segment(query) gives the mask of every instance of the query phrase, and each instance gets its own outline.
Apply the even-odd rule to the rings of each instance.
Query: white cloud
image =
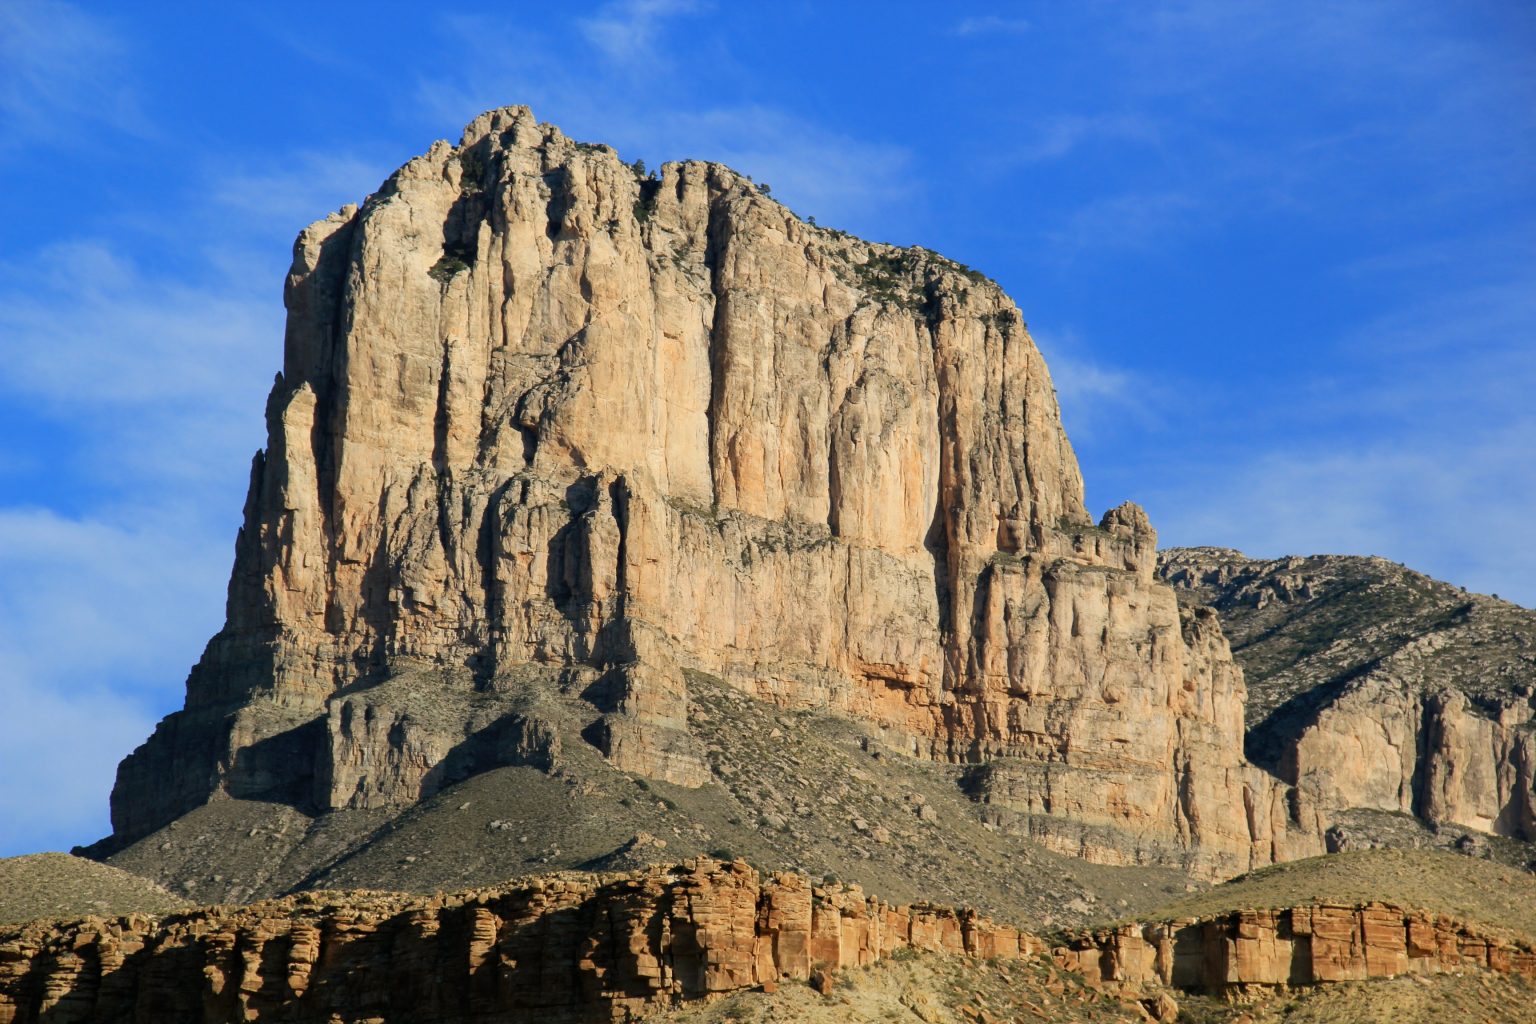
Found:
[[[657,59],[656,45],[658,30],[662,19],[676,15],[696,11],[699,5],[691,0],[619,0],[607,4],[593,17],[578,20],[578,25],[584,37],[617,64],[631,64],[643,61],[653,64]]]
[[[1087,346],[1074,330],[1032,330],[1032,336],[1046,358],[1069,437],[1079,443],[1111,438],[1131,425],[1144,430],[1155,430],[1166,426],[1157,406],[1168,390],[1167,385],[1125,368],[1109,365],[1088,354]]]
[[[1016,35],[1026,33],[1030,28],[1029,22],[1021,18],[1010,18],[997,15],[965,17],[952,28],[953,34],[961,36],[992,35]]]
[[[91,842],[108,832],[107,801],[117,762],[146,738],[156,719],[177,704],[186,672],[222,618],[222,584],[233,550],[225,523],[211,524],[203,511],[187,505],[163,504],[101,509],[90,518],[73,519],[39,508],[0,508],[0,614],[0,744],[0,779],[29,780],[26,785],[0,785],[0,856]]]
[[[275,223],[295,235],[304,227],[349,203],[359,203],[381,185],[395,167],[387,160],[366,158],[346,152],[302,152],[284,155],[281,160],[220,171],[209,191],[209,198],[225,210],[237,212],[253,224],[269,228]]]
[[[0,787],[0,855],[94,840],[106,832],[106,801],[117,761],[146,738],[155,719],[179,704],[186,672],[222,620],[224,591],[250,454],[261,443],[262,397],[279,358],[282,318],[276,290],[217,280],[202,288],[144,272],[99,241],[56,245],[4,270],[7,286],[0,294],[0,337],[6,338],[6,358],[0,362],[0,397],[37,423],[35,436],[13,439],[24,446],[52,431],[59,464],[49,468],[49,483],[0,495],[0,700],[9,712],[0,725],[0,778],[32,780],[29,785]],[[10,466],[20,479],[36,478],[36,467]],[[48,502],[87,509],[73,515],[43,506]]]
[[[177,687],[206,639],[222,621],[223,587],[233,553],[233,524],[238,522],[238,509],[210,517],[186,501],[103,507],[86,518],[71,518],[41,507],[0,507],[0,578],[12,581],[0,593],[0,656],[9,671],[8,687],[18,677],[66,691],[113,672],[129,680],[151,680],[151,690],[170,691]],[[188,623],[203,627],[202,639],[188,644]],[[163,683],[153,679],[164,670],[170,675]]]
[[[1107,114],[1091,115],[1061,114],[1038,119],[1022,137],[1007,148],[1000,162],[1011,165],[1037,163],[1063,158],[1087,143],[1110,141],[1153,142],[1159,138],[1157,126],[1147,118],[1126,114]]]
[[[1536,419],[1525,418],[1501,427],[1450,435],[1400,437],[1355,445],[1313,443],[1223,465],[1162,467],[1160,476],[1177,480],[1145,496],[1164,545],[1215,545],[1236,547],[1255,557],[1321,553],[1372,554],[1387,557],[1444,580],[1536,607],[1536,546],[1529,543],[1531,509],[1536,507],[1536,473],[1532,469],[1532,453],[1536,451]]]
[[[55,692],[6,677],[11,670],[0,662],[0,697],[6,701],[6,714],[0,718],[0,770],[10,782],[0,787],[0,819],[6,826],[0,837],[0,858],[48,850],[64,850],[96,841],[110,832],[108,802],[117,762],[147,737],[157,718],[142,706],[104,687],[79,688],[69,692]]]
[[[1505,277],[1455,286],[1449,281],[1342,334],[1327,376],[1313,391],[1290,394],[1286,403],[1232,405],[1226,428],[1216,427],[1205,439],[1182,438],[1159,465],[1147,467],[1145,493],[1166,544],[1212,544],[1235,547],[1257,556],[1323,553],[1378,554],[1453,583],[1536,607],[1536,545],[1529,542],[1531,508],[1536,508],[1536,421],[1529,396],[1536,392],[1536,293],[1529,264],[1496,267]]]
[[[0,154],[37,138],[51,141],[80,136],[82,125],[102,125],[141,136],[151,131],[125,75],[125,43],[106,21],[59,0],[12,0],[0,5],[0,125]]]
[[[28,264],[3,267],[10,286],[0,293],[0,335],[7,337],[7,356],[0,364],[0,391],[85,435],[96,467],[110,479],[144,481],[229,475],[231,453],[241,463],[260,442],[262,398],[279,363],[283,319],[276,286],[254,288],[251,282],[218,282],[203,288],[145,275],[102,242],[60,243],[34,255]]]

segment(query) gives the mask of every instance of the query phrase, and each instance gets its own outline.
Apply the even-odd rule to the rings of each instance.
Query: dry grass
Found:
[[[158,914],[186,908],[191,905],[146,879],[122,870],[64,853],[40,853],[0,860],[0,924],[20,923],[39,918],[77,918],[89,915],[113,916],[135,912]]]
[[[1207,1020],[1229,1024],[1250,1020],[1252,1024],[1533,1024],[1536,1020],[1536,986],[1519,977],[1474,972],[1469,974],[1398,978],[1336,984],[1276,996],[1256,1005],[1236,1006],[1186,999],[1182,1003],[1186,1019],[1192,1024]],[[1200,1015],[1207,1006],[1214,1012],[1209,1018]]]
[[[1498,863],[1440,851],[1410,850],[1372,850],[1336,854],[1272,866],[1197,893],[1187,894],[1138,917],[1144,920],[1202,916],[1238,909],[1277,908],[1323,903],[1352,905],[1378,901],[1450,915],[1529,939],[1536,938],[1536,876]]]
[[[840,972],[829,995],[822,995],[805,983],[786,983],[772,993],[757,991],[738,993],[716,1002],[688,1007],[646,1018],[671,1024],[867,1024],[897,1021],[928,1024],[999,1024],[1016,1021],[1089,1022],[1134,1022],[1145,1019],[1138,1009],[1085,986],[1077,976],[1062,972],[1043,960],[989,961],[931,953],[899,955],[872,967]]]

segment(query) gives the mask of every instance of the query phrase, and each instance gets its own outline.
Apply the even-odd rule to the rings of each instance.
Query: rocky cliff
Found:
[[[1255,560],[1226,549],[1199,548],[1165,551],[1158,572],[1189,602],[1215,606],[1248,680],[1250,695],[1249,755],[1307,793],[1325,812],[1364,809],[1417,815],[1432,826],[1455,826],[1536,842],[1536,612],[1442,583],[1383,559],[1336,556]]]
[[[1536,955],[1526,943],[1497,937],[1453,918],[1373,902],[1363,906],[1309,906],[1279,910],[1244,910],[1207,918],[1135,924],[1074,936],[1054,954],[1062,965],[1103,983],[1129,987],[1151,984],[1214,993],[1260,986],[1293,987],[1412,974],[1422,975],[1480,969],[1536,977]]]
[[[117,848],[212,800],[237,796],[323,812],[405,807],[490,766],[556,764],[559,734],[539,708],[554,695],[587,710],[580,734],[618,769],[689,787],[711,780],[704,744],[689,726],[689,679],[706,675],[778,707],[822,709],[873,724],[886,751],[969,766],[972,796],[1018,815],[1047,847],[1110,863],[1173,863],[1212,877],[1318,849],[1320,827],[1273,777],[1243,760],[1244,686],[1214,615],[1179,609],[1172,590],[1154,579],[1155,533],[1140,509],[1124,504],[1093,523],[1047,370],[1014,304],[987,278],[924,249],[883,247],[809,225],[724,166],[685,161],[643,178],[606,147],[574,142],[519,107],[480,116],[455,146],[442,141],[395,173],[375,195],[305,229],[294,248],[283,364],[267,405],[268,447],[256,457],[229,590],[227,620],[188,679],[186,705],[123,763],[111,802]]]
[[[1165,987],[1219,993],[1254,987],[1286,988],[1346,980],[1478,970],[1536,976],[1536,957],[1526,944],[1450,918],[1378,904],[1238,912],[1082,933],[1049,950],[1041,939],[959,909],[891,906],[852,887],[815,885],[793,873],[763,878],[745,865],[702,860],[630,874],[534,878],[498,888],[425,898],[375,893],[306,895],[240,907],[218,907],[166,917],[91,918],[63,925],[43,922],[0,932],[0,1024],[129,1020],[318,1022],[343,1020],[613,1022],[637,1020],[659,1009],[748,989],[806,980],[826,992],[832,971],[871,964],[901,950],[931,950],[984,958],[1045,957],[1130,1001],[1178,1012]]]
[[[89,919],[63,928],[41,923],[0,934],[0,1024],[41,1020],[315,1021],[352,1020],[587,1022],[632,1020],[658,1007],[873,962],[903,947],[1012,958],[1044,949],[1040,940],[966,912],[934,907],[893,907],[849,887],[822,888],[793,873],[764,879],[745,865],[705,860],[625,875],[552,876],[492,890],[429,898],[371,894],[323,894],[154,918]]]

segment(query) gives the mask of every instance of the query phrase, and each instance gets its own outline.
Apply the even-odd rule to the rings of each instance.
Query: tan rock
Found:
[[[577,144],[519,107],[476,118],[457,147],[441,141],[399,170],[372,198],[305,229],[295,247],[283,370],[268,402],[269,447],[256,460],[231,583],[228,619],[188,681],[188,704],[124,763],[112,801],[118,841],[133,840],[220,793],[332,808],[408,805],[455,776],[454,760],[514,707],[530,671],[583,694],[594,709],[588,737],[618,768],[690,786],[708,778],[698,741],[687,732],[688,672],[709,673],[762,700],[866,718],[898,751],[981,766],[981,798],[1020,813],[1046,845],[1108,863],[1175,863],[1214,877],[1320,848],[1319,831],[1277,782],[1242,760],[1244,686],[1214,618],[1180,615],[1172,591],[1153,580],[1156,536],[1142,510],[1124,504],[1093,525],[1047,369],[1014,304],[992,282],[929,251],[876,245],[807,225],[724,166],[667,163],[658,179],[641,180],[607,148]],[[432,679],[443,700],[399,703],[400,679]]]
[[[1257,560],[1226,549],[1198,548],[1165,552],[1159,572],[1190,599],[1213,602],[1239,647],[1260,712],[1250,741],[1321,817],[1356,808],[1417,815],[1431,825],[1455,825],[1489,833],[1536,841],[1536,736],[1531,729],[1536,713],[1536,612],[1430,579],[1385,559],[1333,556]]]
[[[629,874],[548,876],[454,894],[323,893],[153,917],[92,918],[0,928],[0,1023],[79,1020],[282,1021],[301,1023],[339,1020],[628,1022],[655,1010],[796,979],[831,993],[841,969],[868,965],[907,947],[1006,961],[1047,954],[1039,939],[962,909],[891,906],[853,887],[815,886],[796,873],[762,877],[745,864],[700,859]],[[1536,977],[1536,955],[1528,947],[1447,918],[1379,904],[1238,912],[1078,934],[1048,954],[1061,967],[1165,1020],[1178,1009],[1166,986],[1215,994],[1398,975],[1490,971]],[[925,993],[912,991],[901,1000],[913,1013],[939,1012]]]

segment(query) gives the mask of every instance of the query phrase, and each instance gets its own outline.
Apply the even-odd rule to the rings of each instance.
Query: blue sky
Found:
[[[63,847],[104,835],[113,767],[180,700],[186,671],[222,620],[224,588],[251,455],[263,443],[262,400],[281,359],[281,285],[294,235],[304,224],[368,193],[394,168],[489,107],[521,102],[578,138],[613,143],[627,159],[721,159],[762,181],[796,211],[876,240],[925,245],[988,272],[1016,298],[1051,364],[1095,512],[1129,497],[1146,505],[1166,544],[1218,543],[1254,553],[1377,553],[1470,588],[1536,604],[1536,6],[1520,2],[1278,2],[714,4],[681,0],[473,5],[322,4],[126,5],[0,0],[0,590],[0,855]]]

